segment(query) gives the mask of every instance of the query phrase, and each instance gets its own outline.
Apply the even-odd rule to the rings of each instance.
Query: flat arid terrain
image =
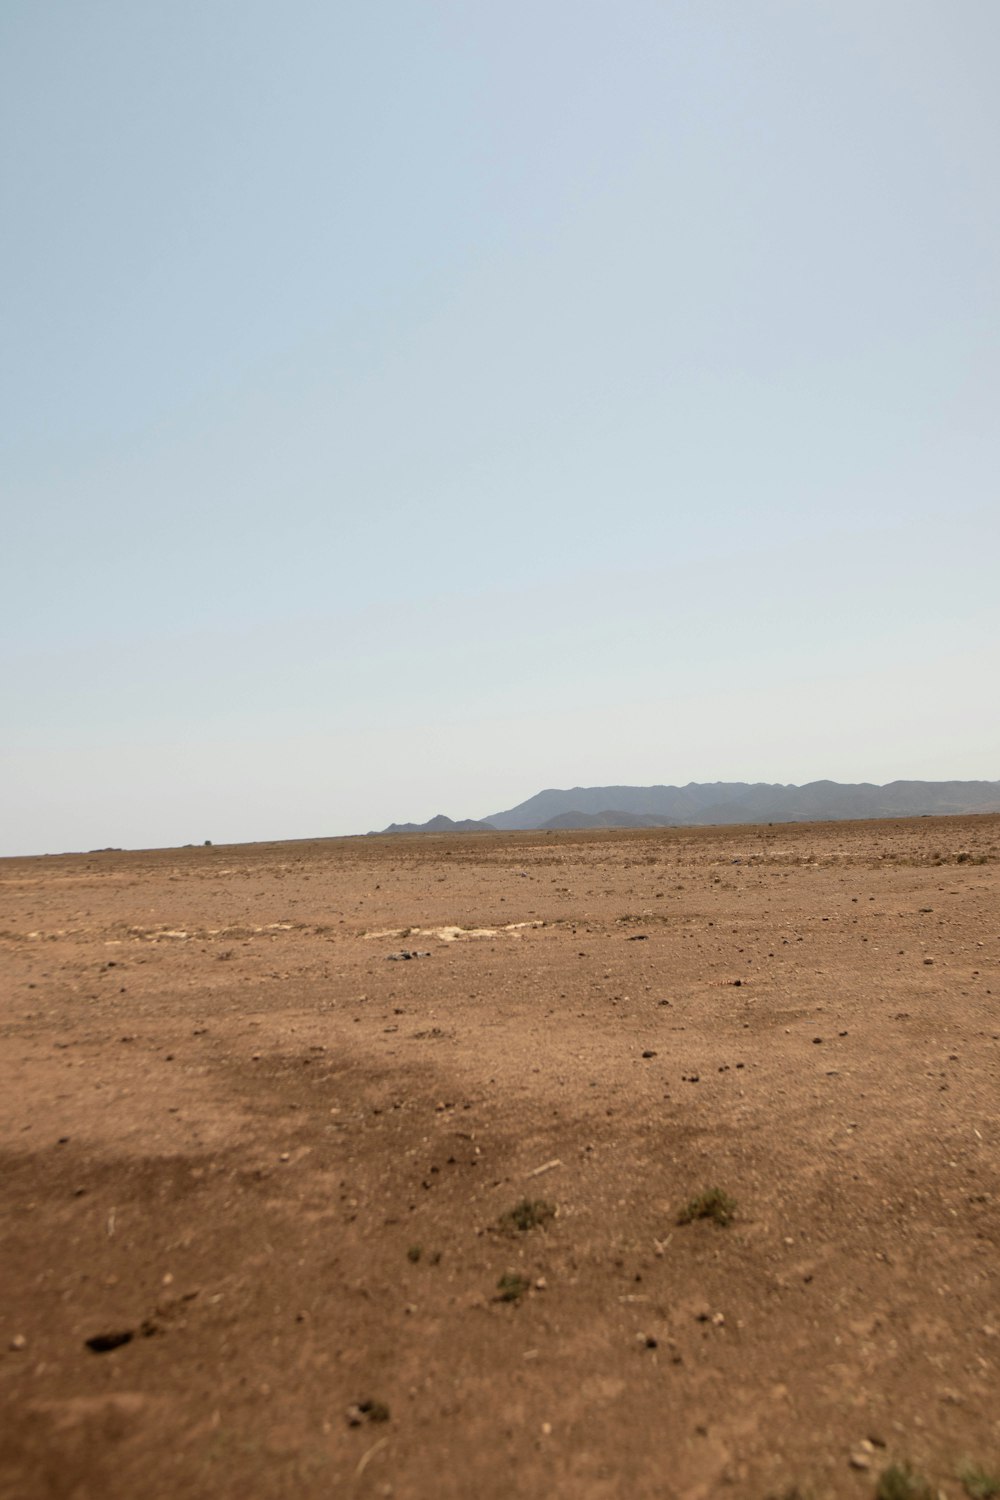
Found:
[[[865,823],[621,832],[385,837],[0,860],[0,1192],[0,1494],[20,1500],[172,1500],[176,1497],[436,1500],[871,1497],[885,1468],[908,1462],[936,1495],[990,1494],[962,1466],[1000,1469],[1000,816]]]

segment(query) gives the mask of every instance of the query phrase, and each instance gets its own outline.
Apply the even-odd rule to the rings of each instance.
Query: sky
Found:
[[[1000,778],[1000,173],[1000,9],[993,0],[308,0],[4,1],[0,24],[0,854],[336,835],[434,815],[485,817],[550,786],[750,781]]]

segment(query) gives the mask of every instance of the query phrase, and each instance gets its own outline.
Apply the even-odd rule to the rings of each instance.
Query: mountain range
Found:
[[[459,832],[715,825],[862,819],[1000,812],[1000,781],[896,781],[880,786],[868,783],[842,784],[823,779],[803,786],[740,782],[641,787],[617,786],[544,790],[520,804],[483,820],[467,819],[455,821],[441,813],[425,823],[390,824],[382,833]]]

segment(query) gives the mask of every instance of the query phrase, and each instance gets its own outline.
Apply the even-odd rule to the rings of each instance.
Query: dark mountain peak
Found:
[[[385,834],[495,831],[490,823],[479,820],[467,819],[455,821],[443,814],[438,814],[422,824],[408,823],[401,824],[393,823],[380,832]],[[372,830],[372,835],[379,831]]]

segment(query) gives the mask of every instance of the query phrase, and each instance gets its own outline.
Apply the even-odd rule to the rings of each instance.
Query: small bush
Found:
[[[711,1219],[720,1226],[727,1226],[735,1216],[736,1204],[724,1191],[718,1188],[713,1188],[690,1200],[680,1211],[677,1218],[677,1223],[683,1225],[702,1219]]]
[[[505,1233],[526,1232],[534,1228],[542,1227],[556,1216],[556,1206],[545,1200],[534,1200],[524,1199],[500,1217],[499,1226]]]
[[[923,1479],[916,1475],[908,1464],[893,1464],[884,1470],[879,1478],[875,1494],[875,1500],[935,1500],[935,1493]]]
[[[993,1500],[1000,1495],[1000,1472],[989,1472],[979,1465],[967,1463],[960,1470],[958,1476],[970,1500]]]
[[[500,1279],[497,1284],[498,1295],[497,1300],[504,1302],[517,1302],[530,1288],[530,1283],[523,1277],[515,1273],[505,1273]]]

